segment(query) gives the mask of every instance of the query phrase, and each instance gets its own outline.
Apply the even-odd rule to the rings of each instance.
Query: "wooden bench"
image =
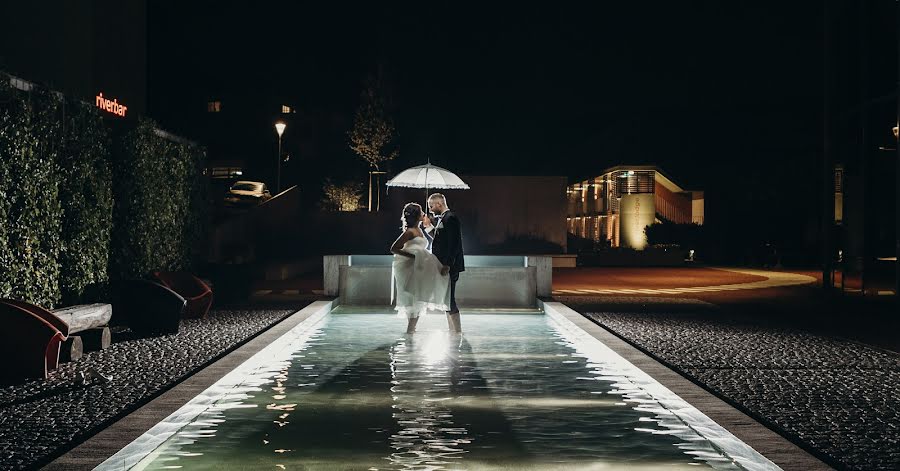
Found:
[[[4,324],[5,329],[0,329],[0,356],[7,361],[0,370],[0,378],[3,382],[25,378],[46,378],[49,372],[57,368],[60,361],[68,361],[80,359],[86,346],[90,350],[107,348],[112,343],[108,323],[112,314],[112,306],[108,304],[92,304],[75,306],[49,311],[39,306],[13,299],[0,299],[0,319]]]
[[[66,323],[69,327],[69,335],[64,344],[61,354],[64,360],[76,360],[81,357],[83,351],[91,351],[105,349],[111,344],[111,333],[108,325],[112,315],[112,304],[87,304],[55,309],[51,311],[54,315]]]

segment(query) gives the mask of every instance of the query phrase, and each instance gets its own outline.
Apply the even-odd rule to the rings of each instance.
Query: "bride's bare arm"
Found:
[[[413,236],[413,230],[410,228],[403,232],[398,238],[392,245],[390,249],[390,252],[397,255],[400,255],[411,258],[416,258],[413,254],[402,249],[405,243],[410,240]]]

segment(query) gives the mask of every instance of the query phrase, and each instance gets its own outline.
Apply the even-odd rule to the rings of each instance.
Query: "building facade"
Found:
[[[4,2],[0,9],[0,70],[24,81],[43,85],[50,89],[98,106],[112,119],[129,120],[147,114],[148,83],[147,78],[147,1],[141,0],[124,2],[112,0],[88,0],[80,1],[48,0],[39,2]]]
[[[644,230],[646,226],[663,221],[680,224],[704,224],[704,196],[702,191],[685,190],[674,182],[655,166],[631,166],[623,165],[607,169],[597,177],[578,182],[567,187],[567,229],[570,234],[614,247],[628,247],[640,250],[646,248],[647,242]]]

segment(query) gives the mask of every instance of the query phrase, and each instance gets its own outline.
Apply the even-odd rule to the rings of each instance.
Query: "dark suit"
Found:
[[[434,236],[432,251],[442,264],[449,267],[450,283],[450,312],[458,312],[455,296],[455,287],[459,277],[459,273],[465,270],[464,258],[460,224],[459,220],[453,212],[448,210],[442,215],[434,218],[435,229],[433,232]]]

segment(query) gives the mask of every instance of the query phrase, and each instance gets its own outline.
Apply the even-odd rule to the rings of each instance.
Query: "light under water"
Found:
[[[744,469],[723,448],[654,398],[614,353],[607,358],[586,347],[551,316],[530,314],[480,314],[463,316],[463,336],[450,334],[442,315],[424,317],[414,335],[404,335],[405,321],[388,314],[332,314],[328,315],[279,349],[273,360],[217,394],[187,425],[177,424],[169,437],[132,469],[411,470],[552,469]],[[103,469],[121,469],[112,458]]]

